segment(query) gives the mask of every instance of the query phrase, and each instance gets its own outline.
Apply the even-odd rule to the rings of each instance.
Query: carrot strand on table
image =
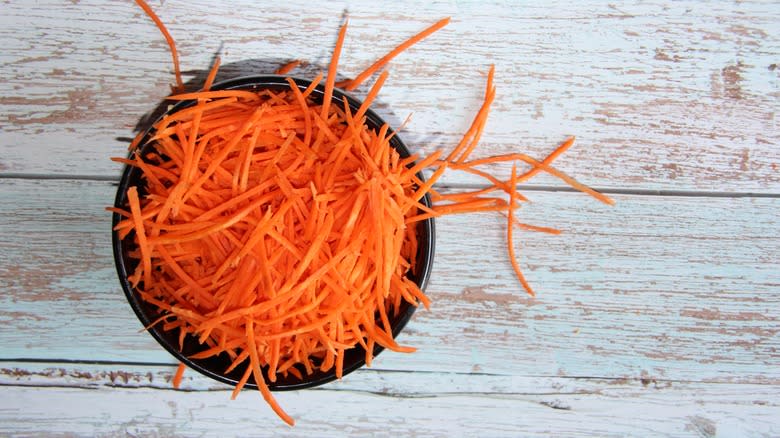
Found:
[[[558,235],[562,233],[560,230],[553,228],[533,225],[520,222],[515,219],[514,225],[525,230],[541,232],[549,234]]]
[[[285,75],[297,67],[301,64],[301,60],[293,60],[278,68],[275,72],[275,74],[280,75]]]
[[[336,44],[332,54],[327,76],[322,105],[321,116],[322,119],[327,120],[333,92],[337,71],[339,59],[344,41],[348,24],[348,20],[345,20],[339,31]]]
[[[405,41],[390,52],[378,60],[362,72],[355,78],[351,80],[340,82],[338,86],[348,91],[354,90],[358,87],[369,77],[389,63],[395,57],[413,45],[427,37],[438,30],[446,26],[450,21],[450,16],[442,19]]]
[[[255,335],[253,325],[253,320],[247,317],[246,328],[246,334],[249,352],[250,352],[250,365],[255,382],[263,397],[266,401],[282,420],[286,422],[288,425],[293,426],[295,422],[278,404],[269,390],[260,370],[260,363],[255,340]]]
[[[571,136],[565,140],[562,144],[546,157],[543,159],[541,163],[546,166],[550,165],[554,160],[562,154],[574,144],[575,137]],[[520,182],[528,180],[534,176],[542,170],[540,167],[533,167],[532,169],[518,176],[517,181]]]
[[[525,278],[520,268],[515,255],[514,241],[513,237],[514,217],[514,208],[513,208],[515,196],[514,189],[510,193],[509,205],[507,211],[507,237],[506,241],[510,262],[515,273],[522,286],[531,297],[535,296],[535,293]],[[517,176],[516,170],[516,165],[513,164],[510,180],[510,186],[515,188]]]
[[[174,67],[176,80],[176,86],[174,89],[175,92],[180,92],[184,90],[184,85],[182,79],[179,63],[178,54],[174,40],[164,24],[152,9],[146,2],[145,0],[134,0],[155,23],[167,42],[170,49]]]
[[[610,205],[614,205],[615,201],[608,196],[578,182],[574,179],[566,174],[548,165],[534,159],[523,154],[517,154],[517,159],[518,159],[532,165],[541,170],[559,178],[568,184],[573,188],[587,194],[604,203]]]
[[[186,369],[186,365],[182,363],[180,363],[177,368],[172,381],[172,385],[175,389],[179,389],[183,376],[184,373]]]
[[[467,159],[480,141],[487,120],[488,114],[496,93],[496,89],[493,83],[494,80],[495,66],[491,65],[488,75],[487,84],[487,88],[482,108],[480,110],[475,120],[476,126],[472,125],[471,138],[468,145],[457,159],[457,162],[461,163]],[[449,156],[453,157],[455,151]]]
[[[221,58],[218,56],[216,56],[213,63],[211,70],[209,72],[202,88],[203,91],[209,91],[215,80],[216,76],[221,64]]]

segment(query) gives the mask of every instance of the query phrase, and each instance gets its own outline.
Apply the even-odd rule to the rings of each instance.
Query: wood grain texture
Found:
[[[412,150],[449,149],[466,129],[480,102],[488,66],[496,63],[498,94],[478,155],[520,151],[541,158],[568,135],[578,135],[577,145],[558,161],[558,167],[588,184],[616,192],[617,207],[607,208],[580,194],[562,192],[559,181],[541,175],[526,194],[533,200],[520,211],[522,221],[564,229],[562,237],[519,232],[517,246],[525,273],[539,294],[535,300],[523,295],[506,257],[504,218],[486,214],[439,219],[436,260],[428,291],[433,309],[416,313],[399,340],[420,349],[414,354],[381,353],[371,369],[362,369],[319,389],[279,394],[280,401],[299,422],[294,430],[280,424],[257,394],[246,393],[231,403],[227,387],[192,372],[186,373],[181,392],[169,388],[175,361],[140,326],[118,286],[110,244],[110,216],[102,209],[112,203],[120,170],[108,157],[126,154],[127,141],[168,93],[173,77],[168,49],[156,28],[131,1],[43,1],[0,4],[0,295],[0,435],[27,436],[561,436],[780,436],[780,130],[777,123],[780,93],[780,7],[769,1],[528,2],[492,1],[397,2],[392,8],[372,2],[267,2],[208,0],[152,2],[177,40],[187,81],[197,88],[216,53],[223,55],[221,78],[268,73],[295,57],[307,61],[296,75],[312,78],[328,61],[340,22],[351,18],[340,75],[353,76],[399,42],[444,16],[453,16],[449,26],[397,58],[375,110],[396,127],[413,111],[413,120],[400,135]],[[476,186],[483,182],[452,172],[439,188]]]
[[[642,379],[575,379],[560,377],[515,377],[468,374],[361,371],[320,389],[276,394],[280,402],[298,421],[294,430],[279,424],[257,394],[247,390],[234,401],[229,401],[229,389],[192,373],[186,375],[181,392],[169,388],[173,367],[150,366],[61,364],[47,367],[26,363],[0,363],[0,383],[5,397],[0,401],[0,431],[16,435],[34,435],[43,429],[69,435],[196,436],[298,436],[308,434],[319,436],[479,436],[489,431],[490,436],[624,436],[628,435],[704,437],[725,436],[775,436],[780,430],[777,420],[779,385],[720,384]]]
[[[616,208],[602,207],[583,195],[564,193],[536,193],[522,215],[530,222],[562,227],[566,232],[562,237],[523,233],[519,247],[529,280],[538,288],[539,298],[529,300],[517,285],[505,254],[503,218],[487,214],[446,218],[438,221],[436,260],[428,292],[434,303],[431,311],[419,311],[400,339],[419,348],[413,355],[383,353],[375,364],[380,369],[519,375],[592,376],[614,378],[642,376],[712,382],[778,383],[780,379],[778,322],[780,318],[780,272],[776,269],[780,243],[777,199],[709,199],[676,197],[620,196]],[[0,232],[5,250],[0,254],[0,279],[6,292],[0,299],[2,359],[17,358],[170,362],[171,358],[140,327],[119,289],[110,248],[109,216],[102,208],[111,202],[115,188],[108,182],[0,180]]]
[[[449,148],[466,128],[481,99],[485,70],[495,62],[499,93],[484,139],[484,154],[521,150],[542,157],[567,135],[578,135],[578,146],[560,162],[561,168],[598,187],[780,193],[780,132],[776,120],[780,82],[777,55],[780,51],[780,11],[773,2],[751,1],[706,3],[653,1],[640,3],[570,2],[469,2],[401,3],[389,10],[369,2],[318,3],[213,2],[204,0],[154,5],[179,42],[184,69],[201,74],[220,47],[227,75],[267,73],[292,57],[312,63],[300,75],[311,76],[327,61],[342,15],[351,17],[342,74],[353,75],[396,44],[441,16],[453,16],[452,24],[394,62],[378,111],[396,125],[413,111],[415,117],[403,136],[414,149]],[[115,177],[119,170],[104,158],[124,152],[124,144],[115,138],[130,136],[141,115],[158,105],[173,79],[167,47],[154,26],[131,2],[50,2],[3,4],[1,43],[3,47],[0,90],[1,173],[53,173]],[[460,176],[448,179],[448,183],[476,183]],[[538,185],[558,184],[556,180],[541,178]]]

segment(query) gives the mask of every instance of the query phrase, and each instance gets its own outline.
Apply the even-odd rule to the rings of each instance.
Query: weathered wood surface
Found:
[[[752,403],[752,395],[722,389],[706,394],[711,403],[702,408],[694,396],[687,402],[679,402],[691,394],[685,389],[678,391],[639,390],[649,395],[639,398],[631,391],[605,396],[588,397],[581,395],[560,396],[549,402],[537,402],[533,396],[486,397],[458,394],[443,396],[400,398],[365,393],[329,390],[282,394],[278,397],[283,404],[300,406],[299,423],[293,430],[272,425],[274,420],[258,410],[259,396],[249,394],[230,402],[228,391],[191,394],[143,389],[88,390],[73,388],[50,388],[47,405],[37,404],[23,410],[8,409],[6,417],[14,421],[7,425],[9,432],[23,436],[37,436],[42,429],[63,435],[70,434],[124,436],[297,436],[309,434],[320,436],[481,436],[594,436],[617,437],[629,435],[702,437],[723,436],[776,436],[777,430],[773,414],[778,407]],[[5,395],[23,401],[38,394],[35,388],[13,387],[5,390]],[[650,418],[639,411],[650,404],[656,413]],[[609,409],[609,414],[593,412],[593,403],[597,405]],[[764,387],[751,387],[761,396],[771,396]],[[381,412],[367,407],[382,406]]]
[[[526,215],[566,229],[566,236],[523,235],[524,266],[541,295],[530,301],[518,290],[504,255],[502,221],[489,215],[439,220],[437,258],[429,293],[434,300],[432,312],[418,311],[402,338],[421,349],[413,355],[382,353],[373,370],[359,371],[323,392],[280,398],[305,428],[359,432],[378,428],[391,418],[409,417],[401,430],[442,435],[456,429],[477,434],[478,419],[497,418],[494,433],[555,431],[567,434],[710,434],[706,431],[776,432],[780,381],[778,370],[778,323],[780,319],[777,262],[780,244],[776,199],[721,198],[621,196],[617,208],[600,207],[579,194],[538,192]],[[114,186],[108,182],[4,180],[0,187],[0,236],[4,244],[0,272],[6,292],[0,302],[3,320],[0,383],[26,403],[63,398],[78,399],[44,421],[64,421],[64,430],[73,432],[142,433],[234,431],[221,416],[235,408],[232,424],[271,416],[254,394],[230,405],[225,387],[191,374],[185,380],[185,389],[206,393],[201,397],[168,391],[172,360],[140,327],[117,286],[103,207],[112,199]],[[20,412],[9,398],[1,412],[17,432],[25,432],[31,412]],[[195,408],[204,417],[180,430],[182,418],[168,415],[170,409],[184,412]],[[321,402],[330,407],[320,418],[307,417],[306,406]],[[88,419],[91,405],[114,421],[101,426]],[[397,410],[391,417],[366,415],[364,405]],[[142,401],[147,397],[171,403],[161,415]],[[50,249],[54,235],[66,252],[56,253]],[[643,421],[627,414],[636,409],[648,411]],[[59,363],[63,361],[99,361],[105,365]],[[365,417],[364,430],[346,427]],[[116,394],[115,386],[144,388]],[[454,410],[469,412],[456,421]]]
[[[498,436],[674,436],[697,437],[730,436],[776,436],[780,429],[776,420],[779,386],[763,384],[723,384],[647,379],[576,379],[561,377],[515,377],[474,374],[362,371],[321,389],[278,394],[278,398],[299,421],[294,429],[273,425],[276,420],[264,406],[259,394],[247,392],[230,402],[228,389],[192,374],[186,375],[181,392],[169,389],[173,368],[115,365],[53,364],[47,367],[26,363],[0,363],[0,382],[5,396],[22,403],[0,405],[4,431],[35,436],[41,430],[72,434],[138,436],[299,436],[307,434],[318,436]],[[48,402],[35,405],[27,401],[39,400],[44,391]]]
[[[596,187],[779,193],[780,133],[776,120],[779,93],[780,13],[775,2],[646,2],[641,4],[597,2],[443,2],[397,4],[391,8],[370,2],[330,2],[314,5],[309,2],[261,3],[254,2],[170,1],[154,5],[178,41],[184,70],[203,71],[220,48],[228,75],[268,73],[287,60],[297,57],[315,64],[300,74],[311,77],[327,60],[344,12],[351,18],[341,73],[352,76],[399,42],[442,16],[453,16],[451,25],[396,60],[382,97],[380,113],[396,124],[414,111],[414,119],[403,134],[407,144],[426,151],[449,146],[465,131],[480,101],[488,64],[496,63],[498,95],[481,150],[488,154],[520,150],[541,157],[568,135],[578,135],[578,144],[559,165]],[[116,177],[118,170],[104,157],[123,153],[125,144],[115,138],[128,137],[141,116],[159,103],[173,80],[168,49],[156,28],[132,2],[11,2],[2,5],[2,73],[0,109],[4,153],[0,160],[0,172],[16,174],[77,174]],[[554,180],[541,178],[538,184],[559,184]]]
[[[523,266],[541,294],[532,301],[519,291],[505,256],[503,220],[488,214],[439,220],[436,263],[428,292],[435,302],[431,312],[419,311],[402,337],[404,341],[421,349],[414,355],[382,354],[376,368],[412,371],[486,373],[513,376],[554,375],[575,377],[632,378],[644,377],[713,382],[778,383],[780,296],[776,255],[780,252],[778,199],[738,199],[682,197],[620,196],[617,208],[603,207],[578,194],[538,192],[524,213],[530,218],[565,229],[565,236],[522,234]],[[0,273],[6,292],[2,298],[2,359],[51,359],[170,363],[170,359],[139,326],[116,283],[105,206],[112,200],[114,185],[100,181],[51,181],[5,180],[0,184],[1,232],[5,250],[0,256]],[[58,247],[52,249],[54,234]]]
[[[383,352],[373,366],[318,390],[279,394],[280,401],[299,421],[294,431],[281,426],[255,393],[230,403],[228,388],[189,372],[180,392],[168,388],[174,361],[141,328],[118,287],[110,247],[110,220],[103,208],[112,202],[120,169],[106,158],[121,154],[140,117],[160,102],[173,79],[167,47],[156,30],[131,2],[5,2],[0,7],[0,278],[0,435],[51,435],[386,435],[405,436],[501,435],[544,436],[776,436],[780,434],[780,176],[780,132],[776,120],[780,83],[780,8],[772,2],[527,3],[439,2],[428,5],[404,3],[387,12],[370,3],[165,2],[153,5],[178,40],[184,66],[195,84],[219,49],[225,65],[223,77],[269,72],[293,57],[309,61],[300,76],[312,76],[327,60],[344,12],[351,17],[342,74],[352,75],[402,40],[442,16],[452,15],[452,24],[396,60],[377,111],[395,124],[415,112],[402,137],[412,148],[427,151],[451,145],[467,127],[481,97],[486,69],[496,63],[499,94],[480,150],[484,155],[520,150],[541,157],[568,134],[577,134],[579,144],[561,159],[559,167],[592,185],[616,192],[617,207],[606,208],[579,194],[559,192],[560,182],[541,177],[527,194],[535,202],[522,209],[523,220],[564,229],[563,236],[520,233],[521,263],[540,296],[531,301],[520,292],[504,252],[504,219],[489,214],[438,220],[437,256],[429,291],[434,308],[416,313],[401,340],[420,349],[412,356]],[[453,173],[445,184],[462,187],[480,182]]]

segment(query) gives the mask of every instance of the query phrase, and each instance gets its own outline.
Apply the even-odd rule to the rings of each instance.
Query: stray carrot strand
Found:
[[[345,37],[348,24],[348,20],[346,20],[339,30],[336,44],[330,62],[326,82],[322,106],[321,117],[323,120],[327,120],[329,112],[335,80],[337,72],[338,63]]]
[[[179,63],[178,54],[174,39],[168,31],[166,27],[149,5],[147,4],[145,0],[135,0],[136,2],[154,22],[166,40],[169,46],[173,60],[176,82],[175,92],[180,92],[184,90],[184,85],[182,79]]]
[[[514,189],[510,193],[509,205],[507,209],[508,213],[507,226],[507,245],[510,262],[515,273],[522,286],[531,297],[535,296],[535,294],[525,278],[516,260],[513,237],[514,217]],[[515,188],[517,176],[516,170],[516,165],[513,165],[510,180],[510,186]]]
[[[278,68],[275,72],[275,74],[280,75],[285,75],[297,67],[301,64],[301,60],[294,60],[289,62]]]
[[[180,363],[177,368],[177,369],[173,378],[172,385],[175,389],[179,389],[183,376],[184,373],[186,369],[186,365],[182,363]]]
[[[204,83],[202,90],[205,91],[209,91],[215,80],[218,71],[221,64],[221,58],[218,56],[216,56],[214,62],[210,71]]]
[[[548,166],[558,157],[562,154],[574,144],[575,139],[576,138],[572,136],[567,139],[558,147],[555,150],[542,160],[542,165]],[[521,182],[530,179],[542,170],[540,167],[535,167],[530,170],[526,172],[518,177],[518,181]]]
[[[446,26],[450,21],[450,16],[435,23],[404,42],[374,63],[362,72],[354,79],[340,83],[339,87],[351,92],[358,87],[369,77],[389,63],[395,57],[413,45],[440,29]]]

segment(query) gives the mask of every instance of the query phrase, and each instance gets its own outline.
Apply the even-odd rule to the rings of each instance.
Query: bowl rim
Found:
[[[142,309],[148,305],[142,301],[130,283],[128,269],[124,255],[124,243],[114,228],[122,218],[118,213],[112,213],[112,245],[116,268],[120,283],[126,298],[134,312],[145,328],[155,320]],[[254,75],[239,77],[219,82],[212,86],[210,90],[253,89],[291,89],[286,78],[292,78],[296,86],[302,91],[309,87],[312,82],[304,79],[282,75]],[[433,217],[418,223],[427,239],[420,239],[418,254],[419,272],[415,281],[422,292],[426,289],[433,265],[435,249],[435,223]],[[166,350],[180,362],[206,376],[218,381],[235,386],[238,381],[203,365],[208,361],[191,359],[165,338],[162,330],[156,326],[145,330]],[[301,381],[284,383],[265,381],[271,391],[295,390],[319,386],[337,380],[334,367],[328,372],[317,371],[310,376],[305,374]],[[126,208],[126,192],[133,183],[134,175],[140,172],[132,166],[125,165],[117,190],[113,207]],[[156,118],[144,132],[139,147],[139,151],[146,147],[146,142],[154,130],[154,126],[167,115],[174,113],[195,104],[194,99],[176,103]],[[406,310],[400,313],[392,329],[393,338],[397,338],[418,307],[405,302]],[[362,353],[357,355],[357,360],[343,365],[343,377],[365,365],[365,350],[357,344],[354,351]],[[346,99],[351,109],[356,110],[361,106],[362,102],[338,88],[333,88],[333,101]],[[390,127],[388,135],[393,134],[390,143],[403,157],[410,157],[411,153],[396,132]],[[366,122],[370,129],[377,129],[386,123],[376,112],[370,108],[365,112]],[[320,82],[311,94],[320,97],[324,92],[324,85]],[[426,193],[421,202],[428,207],[432,206],[430,195]],[[384,348],[376,344],[373,353],[374,358],[380,354]],[[252,378],[244,386],[250,388],[258,388]],[[424,182],[425,178],[421,171],[416,176]]]

